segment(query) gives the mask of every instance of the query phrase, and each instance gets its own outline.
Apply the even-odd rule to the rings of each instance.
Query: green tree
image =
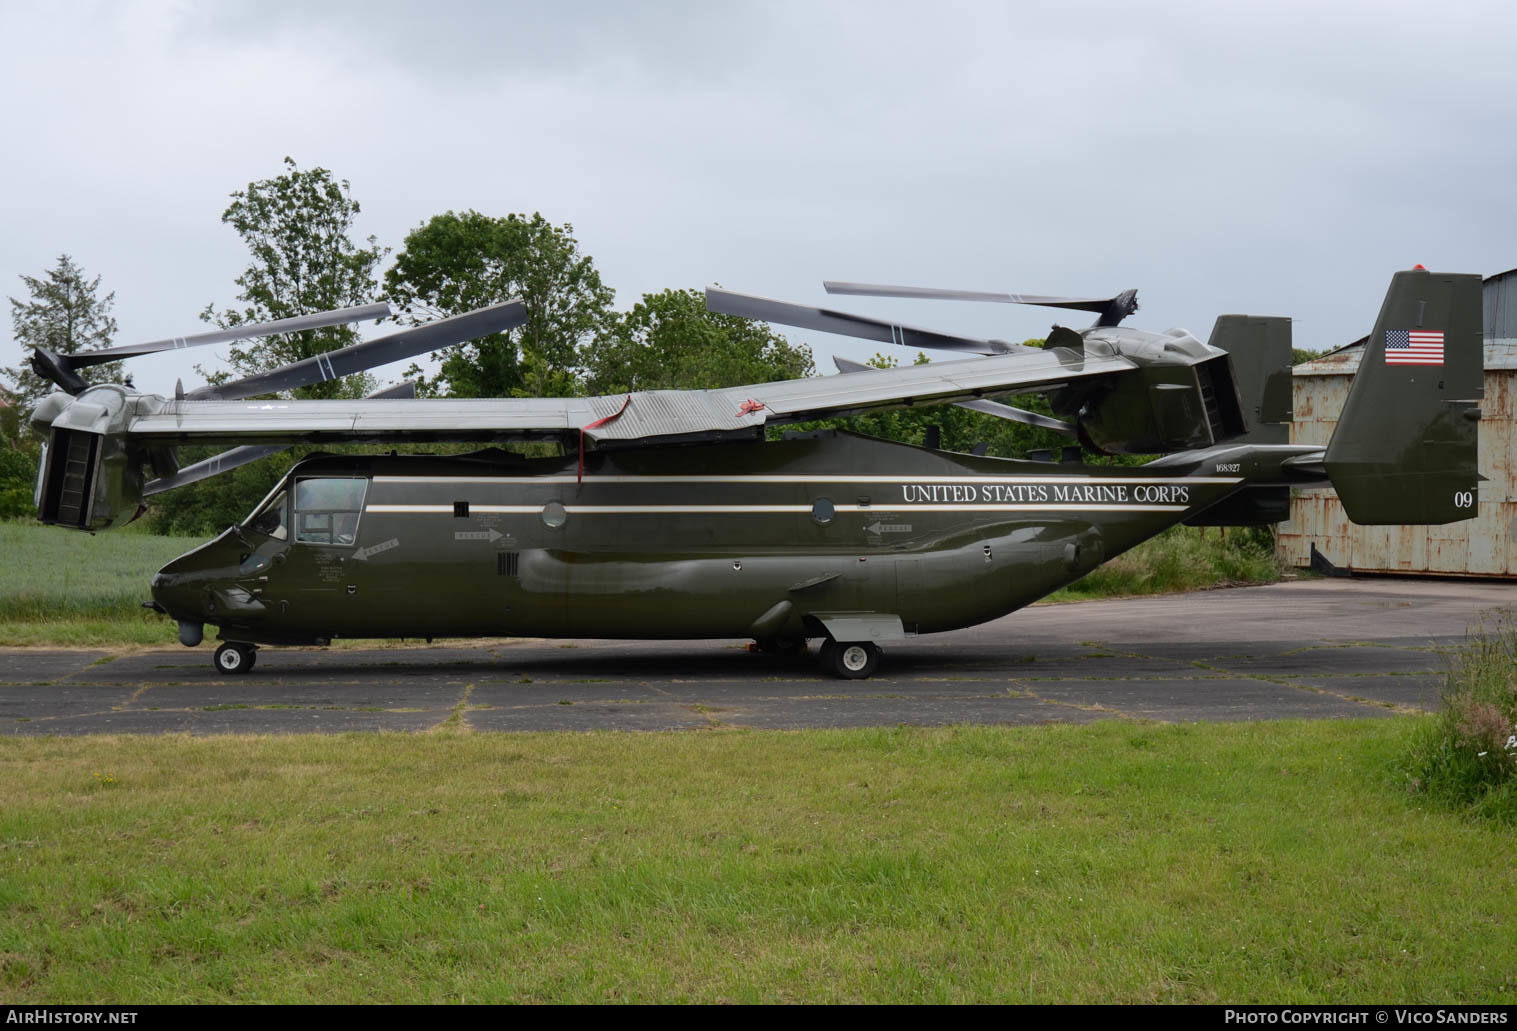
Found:
[[[702,389],[797,378],[814,375],[813,355],[805,345],[793,345],[762,322],[708,311],[701,291],[673,289],[647,295],[615,323],[609,338],[583,350],[584,391],[593,395],[652,389]]]
[[[28,291],[26,299],[10,298],[13,335],[25,358],[32,347],[42,347],[64,355],[111,346],[118,325],[110,313],[114,303],[114,292],[99,296],[100,276],[89,279],[66,253],[40,278],[20,276]],[[17,405],[28,409],[56,387],[50,382],[34,374],[23,360],[22,366],[0,370],[13,382]],[[123,382],[121,362],[80,369],[81,375],[90,383]]]
[[[8,442],[0,439],[0,519],[9,519],[31,515],[33,511],[33,491],[37,471],[35,457],[12,447]]]
[[[573,373],[581,346],[604,334],[611,321],[614,290],[603,284],[591,258],[581,252],[570,225],[554,226],[539,214],[493,217],[474,211],[436,215],[410,233],[385,278],[385,297],[401,309],[400,320],[414,324],[521,297],[529,319],[524,326],[441,352],[439,374],[430,380],[420,378],[419,388],[426,393],[464,397],[567,396],[574,390]]]
[[[249,248],[250,264],[236,280],[240,306],[219,311],[208,305],[201,317],[225,328],[372,302],[377,291],[376,269],[387,252],[371,235],[359,245],[351,239],[352,225],[360,210],[347,180],[336,180],[326,168],[300,170],[292,158],[285,157],[286,174],[250,183],[235,193],[221,220],[234,228]],[[159,533],[193,533],[217,531],[243,517],[302,452],[299,448],[153,498],[150,526]],[[246,346],[229,348],[230,361],[239,376],[251,375],[356,342],[360,336],[353,327],[342,326],[260,339]],[[354,376],[297,389],[293,394],[305,398],[359,397],[373,389],[372,376]],[[181,466],[223,450],[215,447],[192,447],[179,450]],[[225,381],[227,374],[212,377],[212,381]]]
[[[250,183],[235,194],[220,220],[234,228],[250,249],[251,263],[237,279],[240,306],[217,311],[209,304],[201,317],[223,328],[370,303],[376,294],[376,267],[388,252],[370,235],[360,247],[349,237],[360,206],[352,197],[348,180],[337,181],[324,167],[300,171],[293,159],[285,157],[286,174]],[[265,338],[229,351],[229,361],[240,376],[248,376],[357,342],[359,336],[353,327],[342,326]],[[302,398],[359,397],[373,389],[372,377],[354,376],[300,388],[293,393]]]
[[[40,453],[40,441],[28,431],[25,421],[28,411],[22,406],[18,397],[0,385],[0,520],[32,514],[33,489]]]

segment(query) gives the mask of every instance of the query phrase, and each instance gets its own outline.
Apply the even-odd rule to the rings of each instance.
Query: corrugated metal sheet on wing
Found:
[[[737,404],[732,403],[719,391],[679,391],[659,390],[634,394],[624,413],[614,420],[586,433],[594,439],[630,439],[738,429],[744,425],[763,421],[741,416]],[[592,414],[588,422],[614,415],[625,404],[625,395],[592,399]]]

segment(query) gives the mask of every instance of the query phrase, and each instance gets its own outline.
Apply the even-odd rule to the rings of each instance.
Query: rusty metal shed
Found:
[[[1334,491],[1328,488],[1293,491],[1290,520],[1278,527],[1277,548],[1284,562],[1303,567],[1310,563],[1312,546],[1335,566],[1361,572],[1517,578],[1517,399],[1517,268],[1484,280],[1484,390],[1479,427],[1479,471],[1486,479],[1479,485],[1477,518],[1441,526],[1359,526],[1349,522]],[[1291,442],[1325,445],[1330,438],[1362,354],[1363,340],[1294,368]]]

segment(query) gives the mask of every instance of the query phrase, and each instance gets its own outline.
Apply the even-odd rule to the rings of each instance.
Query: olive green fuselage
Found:
[[[328,456],[300,462],[274,494],[283,510],[262,512],[166,566],[152,583],[157,605],[184,624],[216,624],[227,641],[301,644],[338,637],[524,636],[657,638],[754,637],[775,639],[824,636],[827,618],[897,616],[904,634],[935,632],[980,623],[1019,608],[1082,576],[1102,562],[1238,491],[1250,470],[1202,460],[1138,468],[1002,460],[936,451],[845,434],[826,433],[786,441],[673,445],[590,452],[581,477],[576,456],[528,461],[494,451],[472,456]],[[348,501],[313,501],[335,482]],[[348,513],[309,515],[301,506],[348,507]]]

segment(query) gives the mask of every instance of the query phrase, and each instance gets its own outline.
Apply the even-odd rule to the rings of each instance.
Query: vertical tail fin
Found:
[[[1482,279],[1479,275],[1433,273],[1419,269],[1395,273],[1375,326],[1367,340],[1350,391],[1325,456],[1326,471],[1350,519],[1359,524],[1443,524],[1476,516],[1478,399],[1483,397]]]
[[[1267,444],[1288,443],[1292,411],[1292,345],[1291,322],[1290,318],[1237,315],[1218,316],[1208,343],[1229,353],[1235,381],[1248,427],[1246,433],[1229,441]]]

